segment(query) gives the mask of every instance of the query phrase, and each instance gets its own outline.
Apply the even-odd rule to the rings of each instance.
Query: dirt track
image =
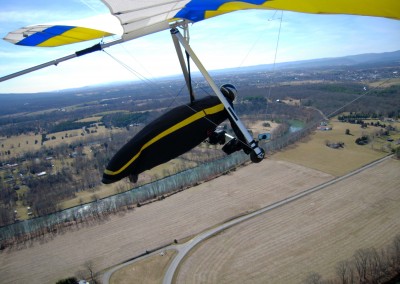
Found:
[[[232,173],[190,189],[159,202],[139,208],[122,216],[113,216],[110,220],[103,223],[87,227],[58,236],[48,242],[40,243],[36,242],[24,249],[2,251],[0,255],[0,283],[53,283],[62,278],[73,276],[79,270],[84,269],[83,265],[86,261],[93,260],[96,270],[102,270],[142,253],[147,249],[151,249],[167,243],[194,235],[208,228],[247,211],[257,209],[284,198],[331,179],[330,175],[290,163],[271,160],[266,160],[259,164],[253,164]]]

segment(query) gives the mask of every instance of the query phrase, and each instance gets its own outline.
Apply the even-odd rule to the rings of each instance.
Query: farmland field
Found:
[[[95,264],[95,271],[101,271],[142,253],[146,250],[170,243],[175,239],[180,241],[234,217],[257,209],[332,179],[331,175],[283,161],[266,160],[259,164],[252,164],[208,182],[196,186],[158,202],[153,203],[122,214],[111,216],[108,221],[83,224],[72,227],[66,232],[53,237],[50,235],[33,242],[29,242],[23,245],[1,251],[0,256],[0,283],[54,283],[59,279],[75,275],[77,271],[84,269],[84,263],[90,260]]]
[[[384,248],[400,231],[400,175],[400,161],[389,159],[383,163],[296,201],[256,217],[229,229],[204,242],[183,262],[177,278],[177,283],[299,283],[311,272],[316,272],[329,279],[335,276],[335,264],[341,261],[350,259],[356,250],[374,247],[378,249]]]
[[[366,129],[362,129],[358,124],[343,123],[333,119],[329,125],[333,129],[329,131],[317,131],[303,141],[298,142],[281,152],[275,154],[275,158],[292,162],[316,169],[337,176],[341,176],[374,160],[381,158],[388,154],[388,151],[381,151],[385,144],[384,140],[376,138],[371,144],[361,146],[356,144],[355,140],[365,134],[370,134],[378,130],[374,127],[370,127]],[[326,146],[326,141],[335,142],[343,142],[345,147],[338,149],[334,149]],[[345,135],[346,129],[349,129],[351,135]]]
[[[110,283],[115,284],[143,283],[144,281],[148,284],[152,284],[161,283],[164,276],[163,272],[167,268],[169,263],[173,259],[176,254],[176,251],[168,250],[160,254],[156,254],[141,260],[139,265],[127,266],[119,270],[113,274],[110,280]]]

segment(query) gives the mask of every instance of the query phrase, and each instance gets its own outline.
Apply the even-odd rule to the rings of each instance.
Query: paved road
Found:
[[[230,221],[200,234],[184,244],[167,246],[161,250],[134,260],[120,265],[106,272],[103,276],[103,283],[108,284],[112,273],[126,265],[132,264],[134,262],[142,259],[150,255],[156,254],[169,249],[174,249],[178,251],[178,253],[173,260],[168,268],[164,277],[163,284],[170,284],[179,265],[188,252],[198,244],[218,233],[238,224],[254,217],[299,199],[345,179],[380,163],[393,156],[387,156],[383,158],[367,165],[350,173],[309,189],[260,209],[254,212]]]

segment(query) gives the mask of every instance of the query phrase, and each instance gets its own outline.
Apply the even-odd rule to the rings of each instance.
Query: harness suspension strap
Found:
[[[181,67],[186,83],[188,89],[190,94],[190,99],[192,103],[195,99],[193,92],[191,83],[190,70],[189,68],[189,72],[187,67],[184,59],[182,50],[178,40],[176,37],[172,36],[174,44],[178,57]]]
[[[186,50],[186,54],[188,69],[188,85],[190,97],[191,102],[193,102],[195,99],[193,91],[191,76],[190,61],[190,56],[188,52]]]

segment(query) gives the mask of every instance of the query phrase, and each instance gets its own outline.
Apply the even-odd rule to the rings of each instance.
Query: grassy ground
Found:
[[[6,155],[7,160],[10,157],[15,157],[25,152],[32,151],[36,151],[40,149],[41,145],[41,135],[36,135],[32,134],[30,135],[22,135],[14,137],[7,138],[5,137],[0,137],[0,144],[1,148],[0,149],[2,152],[6,151],[10,151],[11,155],[10,156]],[[37,141],[36,143],[34,142]]]
[[[331,174],[336,176],[340,176],[388,154],[390,152],[382,152],[382,146],[386,144],[384,139],[376,139],[370,144],[362,146],[356,144],[355,140],[363,135],[367,133],[372,133],[380,128],[370,127],[366,129],[362,129],[359,125],[340,122],[334,119],[330,124],[334,128],[330,131],[318,131],[287,149],[274,155],[275,158],[296,163]],[[326,141],[335,142],[344,142],[344,148],[334,149],[326,146]],[[349,129],[351,135],[345,135],[346,129]]]
[[[164,273],[168,267],[169,264],[178,252],[170,250],[171,251],[165,251],[161,254],[157,254],[139,261],[134,264],[129,265],[119,270],[112,275],[110,280],[110,284],[119,284],[142,283],[153,284],[162,283]]]
[[[77,122],[99,122],[101,120],[102,116],[94,116],[86,118],[79,120],[75,121]]]

